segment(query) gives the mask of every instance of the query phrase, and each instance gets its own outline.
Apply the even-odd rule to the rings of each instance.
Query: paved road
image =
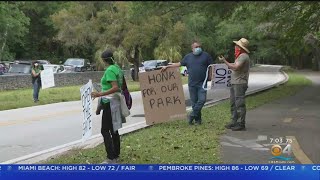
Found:
[[[320,108],[320,72],[302,71],[300,73],[304,75],[312,81],[313,85],[305,88],[300,92],[293,96],[280,99],[247,112],[247,131],[243,132],[234,132],[228,130],[226,134],[221,137],[222,151],[222,155],[224,163],[239,164],[237,163],[250,164],[270,163],[272,157],[270,149],[275,144],[279,144],[281,140],[276,138],[283,137],[283,145],[281,145],[283,150],[287,145],[287,141],[293,140],[292,147],[292,152],[293,158],[291,162],[305,164],[320,164],[320,116],[319,112]],[[287,156],[287,154],[282,155]]]
[[[81,101],[75,101],[73,102],[68,102],[45,105],[4,111],[0,111],[0,162],[2,162],[44,150],[81,139],[82,120]],[[284,79],[283,74],[279,72],[280,66],[273,66],[263,65],[258,67],[253,68],[250,75],[248,92],[272,85],[281,81]],[[140,92],[133,92],[133,106],[130,117],[127,118],[127,122],[124,127],[141,122],[145,121],[142,101]],[[208,101],[213,100],[217,100],[229,97],[229,92],[225,90],[216,90],[212,91],[208,91]],[[93,135],[100,133],[101,116],[95,116],[93,123]],[[187,107],[190,105],[188,89],[186,85],[184,85],[184,89]],[[94,109],[95,109],[97,102],[94,102]]]

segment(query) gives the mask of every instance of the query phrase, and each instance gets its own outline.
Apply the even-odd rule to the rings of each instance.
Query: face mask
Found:
[[[113,64],[115,64],[113,57],[110,57],[111,61],[112,59]]]
[[[195,48],[193,53],[194,55],[198,55],[201,54],[202,50],[199,46],[198,48]]]
[[[236,60],[238,57],[241,53],[241,52],[240,48],[235,48],[235,56]]]

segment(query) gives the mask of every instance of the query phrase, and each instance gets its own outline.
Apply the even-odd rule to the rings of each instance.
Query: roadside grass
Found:
[[[30,84],[30,88],[26,89],[12,90],[4,91],[0,91],[0,111],[5,110],[27,107],[38,105],[42,105],[55,103],[72,101],[76,101],[80,100],[80,86],[57,87],[55,87],[43,90],[40,89],[39,98],[40,102],[36,103],[33,102],[33,91],[31,88],[32,84]],[[128,88],[130,92],[140,91],[140,86],[139,82],[132,81],[131,79],[127,81]],[[188,82],[187,77],[182,76],[182,83],[185,84]]]
[[[225,101],[215,106],[203,109],[203,125],[197,126],[189,126],[185,120],[175,121],[151,126],[122,136],[121,139],[121,155],[119,163],[128,164],[144,164],[163,163],[172,164],[176,163],[191,164],[206,164],[223,163],[220,159],[220,153],[219,136],[225,132],[224,125],[230,120],[230,111],[229,102]],[[247,104],[247,109],[249,110],[278,99],[293,95],[305,87],[311,84],[311,81],[307,79],[302,75],[292,72],[288,72],[289,77],[289,81],[283,85],[259,93],[246,98]],[[62,155],[54,157],[49,160],[39,163],[60,164],[91,164],[100,163],[105,160],[106,154],[103,143],[92,149],[73,149]]]

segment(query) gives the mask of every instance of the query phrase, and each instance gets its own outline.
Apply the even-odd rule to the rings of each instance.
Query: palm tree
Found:
[[[181,52],[181,47],[179,46],[165,46],[164,44],[160,44],[157,48],[155,48],[154,52],[154,56],[158,59],[163,59],[168,60],[171,62],[169,63],[176,62],[180,61],[182,56],[181,57],[180,50]]]

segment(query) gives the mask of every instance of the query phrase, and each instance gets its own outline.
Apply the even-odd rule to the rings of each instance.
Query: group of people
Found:
[[[233,63],[228,62],[223,55],[218,56],[219,60],[224,63],[232,70],[231,79],[230,97],[231,111],[232,118],[230,123],[225,126],[227,129],[231,129],[234,131],[239,131],[246,130],[245,125],[246,108],[245,101],[245,94],[248,87],[250,60],[249,55],[250,51],[248,50],[249,42],[246,38],[242,38],[238,41],[233,41],[235,44],[235,62]],[[192,111],[188,117],[188,124],[193,125],[194,120],[196,125],[200,125],[202,121],[201,111],[206,101],[207,92],[202,86],[206,79],[206,75],[207,69],[210,65],[214,63],[212,57],[208,53],[203,51],[200,42],[194,41],[191,46],[192,52],[186,55],[179,63],[175,63],[171,65],[163,67],[162,71],[166,70],[167,68],[174,67],[186,66],[188,70],[189,75],[188,84],[189,91],[192,107]]]
[[[218,59],[223,62],[232,70],[230,94],[231,114],[231,121],[225,127],[234,131],[240,131],[245,130],[245,118],[246,114],[245,95],[248,85],[250,59],[248,47],[249,43],[247,39],[242,38],[238,41],[233,41],[235,44],[235,62],[233,63],[228,62],[222,55],[218,56]],[[188,84],[191,102],[192,102],[192,111],[188,116],[188,123],[191,125],[200,125],[202,121],[201,111],[206,101],[207,92],[202,86],[206,78],[206,73],[209,66],[214,63],[212,57],[206,52],[202,50],[201,42],[195,41],[191,44],[192,52],[188,54],[178,63],[176,63],[163,67],[161,71],[164,71],[168,68],[186,66],[188,70]],[[105,148],[107,153],[107,159],[102,163],[116,163],[120,154],[120,138],[118,130],[120,128],[114,124],[122,120],[115,121],[112,117],[112,111],[110,107],[110,101],[106,99],[98,102],[101,103],[103,112],[102,117],[102,121],[101,134],[103,135]],[[106,96],[121,91],[123,73],[120,67],[115,64],[113,54],[111,50],[106,50],[101,56],[105,63],[106,69],[102,78],[101,77],[102,92],[92,92],[91,96],[94,98]]]

